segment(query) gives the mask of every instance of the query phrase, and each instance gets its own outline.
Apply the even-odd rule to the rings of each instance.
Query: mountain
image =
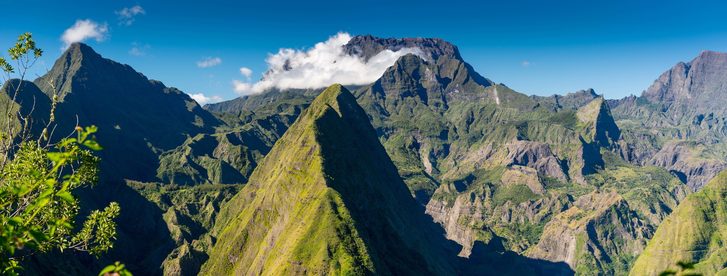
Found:
[[[456,46],[441,39],[354,37],[343,47],[347,53],[366,59],[386,49],[418,48],[417,54],[403,55],[372,84],[347,88],[337,85],[325,89],[273,90],[201,108],[184,93],[149,79],[129,67],[104,58],[83,44],[74,44],[61,57],[50,72],[33,83],[24,81],[22,97],[11,100],[12,83],[6,84],[0,103],[28,114],[30,102],[46,108],[57,91],[59,134],[75,127],[77,114],[81,125],[95,124],[100,127],[99,142],[104,146],[101,183],[79,195],[85,206],[100,206],[113,200],[122,204],[118,245],[99,261],[64,253],[57,257],[38,256],[33,271],[42,274],[66,266],[91,268],[120,258],[136,273],[181,275],[230,273],[350,271],[402,275],[401,267],[429,274],[626,274],[660,224],[701,181],[720,169],[724,157],[718,115],[699,117],[699,127],[693,121],[669,119],[691,112],[683,102],[696,101],[695,85],[689,97],[660,87],[646,96],[607,101],[591,89],[551,97],[529,96],[483,77],[464,61]],[[712,88],[719,87],[714,57],[684,67],[689,72],[697,64],[706,69],[692,74]],[[47,114],[35,109],[32,117],[42,122]],[[679,82],[668,80],[661,87]]]
[[[456,46],[444,40],[436,38],[381,38],[370,35],[360,35],[352,38],[347,44],[343,46],[344,50],[347,54],[359,56],[367,60],[384,50],[398,51],[404,48],[417,48],[421,50],[427,60],[439,60],[440,57],[447,57],[457,59],[462,59]]]
[[[63,136],[70,132],[77,123],[82,126],[95,125],[99,127],[98,137],[105,150],[98,153],[102,159],[101,170],[105,179],[116,181],[127,179],[143,181],[152,181],[156,179],[155,172],[158,165],[158,156],[161,152],[172,149],[183,143],[187,137],[210,131],[221,123],[212,115],[203,109],[187,95],[174,88],[168,88],[158,81],[150,80],[130,67],[102,57],[86,44],[74,43],[59,58],[48,73],[33,82],[50,98],[57,94],[59,102],[56,115],[59,125],[56,131],[56,138]]]
[[[51,101],[34,83],[26,81],[21,82],[18,80],[11,80],[3,84],[0,90],[0,108],[4,111],[9,111],[11,116],[2,116],[0,123],[4,128],[9,125],[15,133],[16,138],[20,135],[25,135],[40,134],[50,119]]]
[[[87,45],[76,42],[68,48],[54,64],[50,71],[33,82],[24,82],[20,93],[11,108],[19,108],[23,115],[34,108],[32,135],[40,135],[41,128],[47,120],[51,102],[54,98],[58,100],[55,115],[57,125],[49,134],[55,142],[72,132],[75,126],[97,125],[99,129],[96,137],[104,149],[97,153],[101,158],[100,168],[101,178],[97,185],[76,191],[82,206],[81,215],[85,215],[87,211],[105,206],[112,201],[118,202],[122,210],[118,222],[118,239],[114,247],[104,258],[98,259],[72,252],[65,252],[49,259],[30,259],[33,269],[40,274],[55,271],[64,264],[77,267],[86,267],[87,271],[92,271],[104,264],[123,259],[130,269],[143,274],[161,274],[161,263],[181,242],[177,243],[164,216],[163,204],[157,204],[125,182],[132,180],[146,182],[155,182],[160,180],[157,176],[157,169],[160,165],[160,155],[181,146],[187,138],[214,132],[223,122],[201,107],[187,95],[176,89],[164,86],[161,82],[149,79],[129,66],[104,58]],[[214,217],[215,211],[213,207],[210,212],[196,210],[191,217],[208,215]],[[1,101],[11,101],[10,90],[5,88]],[[217,203],[225,199],[224,192],[209,201]],[[170,191],[161,197],[168,199],[175,195]],[[211,208],[214,203],[199,203],[202,207]],[[187,201],[184,206],[193,206],[198,203]],[[219,193],[216,188],[208,193]],[[17,82],[11,81],[6,88]],[[185,224],[194,226],[197,222]]]
[[[488,252],[515,253],[568,265],[574,271],[595,271],[606,274],[625,273],[660,223],[689,191],[681,181],[666,170],[627,162],[639,150],[625,136],[608,103],[592,90],[584,90],[562,96],[541,97],[525,95],[483,77],[464,61],[455,46],[440,39],[385,39],[366,36],[353,38],[345,47],[349,53],[366,57],[385,49],[395,50],[405,47],[418,47],[424,55],[403,55],[373,83],[352,91],[357,101],[365,111],[381,142],[413,196],[445,230],[447,238],[461,244],[460,256],[477,259],[479,246],[486,246]],[[309,90],[302,93],[276,91],[239,98],[236,102],[246,103],[241,111],[218,109],[217,115],[224,117],[263,113],[275,106],[273,99],[303,107],[315,92]],[[563,240],[582,240],[577,245]],[[624,218],[609,221],[611,217]],[[597,204],[589,204],[598,198]]]
[[[723,99],[727,91],[727,53],[705,51],[688,63],[680,62],[664,73],[639,97],[630,97],[610,102],[617,120],[627,131],[626,139],[636,146],[632,161],[639,164],[662,166],[678,174],[695,190],[700,188],[720,171],[727,167],[727,148],[723,142],[727,137],[727,126],[724,121],[727,116],[727,108]]]
[[[668,269],[676,269],[676,262],[680,261],[694,264],[694,271],[706,275],[721,275],[727,272],[727,248],[725,244],[727,240],[727,172],[722,172],[712,179],[699,191],[688,196],[664,221],[659,227],[646,248],[636,261],[631,271],[631,275],[655,275]]]
[[[233,274],[326,274],[330,273],[377,274],[454,274],[454,267],[442,256],[447,256],[441,236],[437,239],[437,228],[424,216],[422,208],[414,201],[377,138],[364,110],[359,107],[351,93],[340,85],[333,85],[321,93],[275,145],[251,176],[247,185],[223,209],[217,223],[217,241],[210,253],[210,260],[202,267],[202,274],[210,275]]]

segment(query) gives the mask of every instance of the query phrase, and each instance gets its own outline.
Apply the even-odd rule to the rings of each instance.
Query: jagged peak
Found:
[[[608,110],[608,106],[606,105],[603,97],[597,97],[584,106],[578,109],[577,116],[580,121],[585,123],[589,123],[596,122],[599,116],[603,116],[604,112]]]
[[[613,143],[621,139],[621,132],[613,117],[608,103],[601,95],[579,109],[576,114],[579,121],[585,125],[586,133],[592,141],[603,147],[608,147],[613,145]]]
[[[727,58],[727,53],[710,50],[704,50],[696,57],[699,58]]]
[[[458,59],[462,59],[461,58],[458,48],[453,44],[442,39],[436,38],[382,38],[369,35],[359,35],[352,38],[344,47],[345,51],[349,54],[361,56],[367,60],[378,53],[386,49],[394,51],[397,51],[403,48],[418,48],[424,52],[428,57],[435,60],[442,56],[447,56]]]
[[[349,106],[357,102],[355,98],[348,89],[347,89],[342,85],[337,83],[330,86],[323,91],[311,104],[309,109],[314,110],[324,108],[333,108],[340,116],[342,113],[341,106]]]
[[[63,55],[70,54],[91,55],[100,57],[100,55],[90,46],[86,44],[79,42],[74,42],[65,50]]]

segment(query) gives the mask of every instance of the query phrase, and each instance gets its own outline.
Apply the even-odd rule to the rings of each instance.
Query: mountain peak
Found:
[[[712,113],[719,115],[727,114],[727,106],[722,100],[727,92],[727,53],[712,51],[703,51],[689,63],[680,62],[664,73],[643,93],[642,97],[651,102],[659,105],[662,111],[668,112],[678,119],[685,116],[690,120],[692,115]]]
[[[66,49],[62,55],[62,57],[67,56],[65,55],[80,56],[90,56],[88,55],[95,56],[99,57],[101,56],[97,53],[96,53],[94,49],[88,45],[80,42],[74,42]]]
[[[607,147],[611,146],[621,138],[621,134],[620,130],[612,116],[609,105],[604,98],[599,96],[578,110],[576,114],[580,122],[583,123],[589,136],[592,141],[603,147]]]
[[[458,48],[454,45],[442,39],[436,38],[381,38],[370,35],[354,36],[344,47],[345,51],[349,54],[360,56],[367,60],[380,52],[384,50],[398,51],[404,48],[419,48],[424,54],[428,60],[435,60],[443,56],[462,60]]]
[[[704,58],[708,59],[719,58],[727,58],[727,53],[709,50],[703,50],[698,56],[697,58]]]
[[[217,241],[210,253],[209,261],[202,267],[202,274],[215,275],[276,274],[295,274],[299,270],[315,274],[452,274],[453,270],[446,256],[454,256],[455,252],[449,252],[440,229],[425,216],[421,206],[414,201],[392,162],[378,140],[366,114],[349,91],[336,83],[319,95],[278,141],[251,175],[247,185],[223,207],[216,223]]]

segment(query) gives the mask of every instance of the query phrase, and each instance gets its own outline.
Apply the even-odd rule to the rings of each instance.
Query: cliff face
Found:
[[[625,139],[633,145],[630,158],[634,163],[641,164],[662,166],[680,175],[693,189],[698,190],[710,179],[727,166],[727,161],[724,157],[727,150],[723,142],[727,137],[727,105],[723,100],[727,94],[727,53],[705,51],[690,62],[681,62],[662,74],[640,97],[631,97],[611,102],[615,116],[625,132]]]

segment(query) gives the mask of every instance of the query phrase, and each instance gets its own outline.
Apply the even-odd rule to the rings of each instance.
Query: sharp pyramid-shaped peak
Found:
[[[594,122],[605,112],[606,107],[604,99],[601,97],[597,97],[584,106],[578,109],[577,116],[580,121],[585,123]]]
[[[93,85],[112,87],[124,87],[126,91],[131,88],[136,89],[149,85],[163,87],[160,82],[152,82],[144,75],[134,70],[131,66],[114,61],[103,57],[88,45],[81,43],[72,43],[55,62],[52,68],[48,73],[34,81],[46,94],[58,93],[62,101],[67,94],[73,91],[75,87]],[[103,93],[108,89],[103,89],[94,93]]]
[[[596,142],[599,146],[608,147],[621,138],[621,133],[611,113],[610,107],[603,97],[599,96],[584,106],[578,109],[576,114],[578,119],[585,128],[587,134],[592,141]]]
[[[341,115],[341,104],[345,108],[352,108],[351,105],[356,103],[356,100],[349,90],[348,90],[340,84],[333,84],[324,90],[312,103],[310,108],[326,108],[326,106],[333,108]]]
[[[86,44],[78,42],[74,42],[64,52],[62,55],[62,58],[80,59],[87,58],[91,59],[96,58],[102,58],[101,55],[94,51],[92,47],[91,47]]]
[[[220,123],[214,116],[202,108],[187,95],[176,89],[164,86],[161,82],[150,80],[130,66],[103,57],[86,44],[74,43],[58,58],[50,71],[33,82],[51,98],[57,94],[59,103],[56,112],[59,124],[57,134],[72,130],[76,125],[95,125],[99,127],[98,137],[100,142],[111,141],[123,141],[123,143],[106,142],[104,151],[100,152],[102,171],[112,179],[131,179],[143,181],[154,181],[156,173],[155,169],[158,165],[158,152],[172,149],[183,143],[188,135],[193,136],[202,132],[207,132]]]
[[[201,273],[205,275],[298,274],[454,274],[449,256],[456,256],[456,251],[449,252],[442,233],[414,200],[376,136],[365,113],[348,90],[340,85],[333,85],[320,94],[281,138],[252,174],[246,186],[222,208],[213,232],[217,240]]]

